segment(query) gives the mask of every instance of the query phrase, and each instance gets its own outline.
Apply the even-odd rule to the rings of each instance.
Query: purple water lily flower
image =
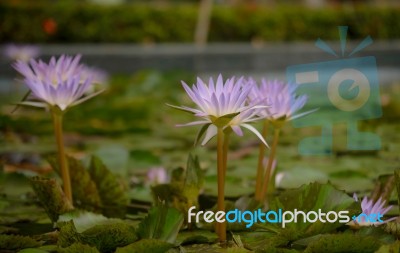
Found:
[[[259,110],[259,115],[268,119],[272,122],[283,121],[287,121],[295,119],[301,117],[314,111],[314,110],[301,113],[296,113],[303,108],[306,103],[308,99],[306,95],[297,96],[295,93],[296,89],[296,86],[277,80],[270,80],[262,79],[260,85],[257,85],[253,79],[249,79],[249,83],[252,83],[252,89],[249,95],[249,101],[263,101],[268,107],[262,110]]]
[[[84,65],[82,79],[89,78],[87,77],[92,77],[93,83],[90,87],[85,93],[86,94],[84,95],[93,93],[96,91],[103,90],[107,88],[109,84],[109,75],[105,70],[94,67],[91,67]]]
[[[38,57],[40,53],[40,51],[38,47],[33,45],[19,45],[12,44],[5,46],[4,53],[6,57],[13,61],[19,61],[28,62],[30,59]]]
[[[249,85],[243,78],[235,79],[234,77],[223,80],[222,75],[219,75],[215,83],[211,77],[207,85],[202,79],[197,78],[197,83],[190,87],[184,82],[182,82],[183,87],[191,99],[197,106],[197,108],[192,108],[185,106],[170,106],[193,114],[201,119],[200,120],[177,126],[183,126],[204,125],[205,137],[201,143],[204,145],[217,134],[218,128],[229,129],[233,130],[237,135],[242,136],[243,134],[241,126],[253,132],[265,145],[267,145],[264,139],[256,129],[248,123],[256,121],[264,117],[258,115],[258,110],[266,106],[260,106],[258,102],[248,103],[247,98],[252,89],[252,85]]]
[[[32,59],[27,63],[22,61],[18,61],[12,66],[24,77],[24,81],[31,91],[31,100],[21,102],[22,105],[26,105],[40,107],[54,107],[56,106],[63,111],[72,106],[76,105],[85,101],[101,92],[101,91],[85,96],[86,91],[90,89],[93,82],[93,77],[85,71],[85,66],[79,63],[81,56],[79,55],[73,57],[63,55],[57,59],[53,56],[48,64],[40,60],[37,61]]]
[[[100,69],[95,67],[91,67],[84,65],[83,70],[83,72],[86,74],[82,77],[92,77],[93,79],[93,83],[97,84],[106,85],[109,81],[109,76],[107,72],[102,69]]]
[[[361,202],[361,204],[362,214],[352,221],[353,225],[358,224],[356,225],[363,226],[371,226],[373,225],[378,226],[393,220],[397,218],[398,217],[394,217],[384,221],[383,222],[379,221],[373,222],[369,220],[366,220],[366,219],[363,215],[370,217],[371,214],[378,215],[378,214],[382,215],[382,217],[393,207],[391,206],[386,206],[386,201],[382,200],[381,196],[375,203],[372,199],[369,199],[365,196]],[[353,197],[358,203],[358,196],[354,193]]]

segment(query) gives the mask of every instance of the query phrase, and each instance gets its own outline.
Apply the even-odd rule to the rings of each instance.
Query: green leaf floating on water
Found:
[[[127,245],[137,240],[138,239],[136,233],[135,229],[131,226],[125,223],[115,223],[113,224],[101,225],[97,225],[87,230],[82,233],[86,242],[90,245],[96,246],[101,252],[109,252],[115,250],[115,248]]]
[[[234,247],[230,248],[229,248],[225,251],[228,253],[245,253],[252,252],[244,248]]]
[[[68,156],[67,159],[70,172],[72,191],[73,192],[74,206],[83,208],[89,210],[94,210],[98,209],[101,205],[101,201],[99,193],[95,183],[92,179],[88,171],[84,167],[82,163],[78,160],[72,157]],[[59,168],[58,161],[56,156],[50,156],[46,159],[57,173],[59,173]]]
[[[159,205],[151,208],[147,216],[140,223],[137,231],[139,236],[144,239],[158,239],[163,240],[170,243],[174,243],[178,233],[183,223],[184,219],[183,214],[178,211],[177,209],[168,207],[164,204]]]
[[[375,226],[365,226],[358,228],[355,234],[362,236],[369,236],[373,237],[377,240],[384,244],[389,244],[393,243],[396,239],[396,236],[387,232],[385,229],[385,225]]]
[[[141,240],[133,243],[127,246],[121,248],[117,248],[116,252],[114,253],[142,253],[146,252],[159,253],[164,253],[174,246],[173,244],[161,240],[153,239],[143,239]]]
[[[264,246],[270,242],[272,237],[276,236],[276,234],[272,232],[266,231],[255,231],[247,232],[249,231],[245,231],[241,232],[238,232],[234,234],[240,235],[242,243],[248,248],[255,250],[262,249]]]
[[[299,238],[299,232],[291,228],[282,229],[275,233],[263,231],[245,232],[239,232],[238,234],[240,235],[243,242],[248,248],[262,252],[286,252],[280,250],[290,246],[292,242]],[[279,251],[275,251],[275,249],[280,249]]]
[[[38,242],[30,237],[26,236],[12,235],[0,235],[0,249],[7,250],[18,250],[28,248],[32,248],[39,247],[42,243]]]
[[[193,244],[208,243],[212,243],[217,241],[218,237],[216,233],[212,231],[196,229],[197,230],[185,231],[181,231],[178,235],[176,239],[176,244],[179,245]]]
[[[60,253],[99,253],[99,252],[96,247],[93,247],[86,244],[76,243],[75,243],[70,246],[65,248],[61,248],[57,251]]]
[[[75,243],[87,244],[95,247],[101,252],[112,252],[118,247],[122,247],[134,242],[138,239],[134,228],[126,223],[117,223],[102,225],[97,225],[86,230],[82,233],[78,233],[72,220],[61,225],[58,242],[58,245],[63,248],[68,247]]]
[[[400,241],[397,241],[392,244],[384,245],[383,245],[374,253],[400,253]]]
[[[55,179],[49,179],[37,177],[33,177],[31,180],[32,186],[34,190],[45,210],[48,215],[52,221],[57,221],[58,217],[62,214],[73,210],[73,207],[68,199],[67,199],[60,186]]]
[[[28,248],[18,251],[18,253],[47,253],[50,251],[42,250],[44,249],[34,248]]]
[[[299,253],[301,252],[293,249],[279,248],[272,247],[270,246],[268,246],[263,249],[258,250],[255,252],[260,253]]]
[[[106,217],[100,214],[93,213],[88,211],[74,210],[76,211],[69,212],[64,214],[60,216],[57,222],[60,223],[72,220],[76,229],[77,232],[81,233],[90,228],[97,225],[105,225],[110,224],[123,223],[124,221],[119,219],[109,218]]]
[[[376,251],[381,245],[380,241],[371,236],[363,236],[351,234],[334,234],[332,235],[323,235],[320,239],[313,242],[307,247],[304,253],[318,253],[322,252],[327,253],[338,253],[342,252],[363,253],[371,253]]]
[[[101,160],[95,156],[92,156],[89,168],[89,172],[93,181],[95,182],[100,196],[103,207],[103,212],[106,216],[110,217],[123,217],[126,210],[126,205],[130,202],[126,194],[126,190],[121,183],[113,173],[111,173]]]
[[[322,212],[327,213],[330,211],[340,212],[341,211],[349,211],[348,216],[350,217],[361,212],[360,205],[359,203],[355,202],[353,198],[349,196],[343,191],[338,190],[330,184],[311,183],[296,189],[286,191],[272,201],[270,205],[270,210],[278,211],[280,208],[283,211],[294,211],[295,209],[306,213],[310,211],[319,212],[320,208]],[[284,225],[289,229],[293,229],[299,233],[299,238],[303,238],[322,233],[326,233],[334,230],[339,227],[345,224],[337,222],[333,223],[327,222],[323,223],[319,221],[313,223],[307,222],[303,223],[303,216],[299,214],[298,223],[291,222]],[[280,223],[273,224],[268,223],[262,225],[278,231],[282,229]]]

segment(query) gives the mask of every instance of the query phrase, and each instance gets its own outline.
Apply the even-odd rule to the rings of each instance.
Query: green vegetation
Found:
[[[22,4],[12,2],[10,3],[0,3],[0,15],[3,21],[0,27],[0,42],[44,43],[49,42],[77,43],[82,42],[102,42],[123,43],[127,42],[144,43],[175,42],[192,42],[197,19],[197,6],[192,4],[180,5],[155,6],[135,5],[99,6],[82,3],[74,5],[60,1],[55,3],[31,2]],[[322,9],[314,10],[299,6],[284,6],[273,8],[246,6],[237,6],[233,7],[216,5],[212,13],[209,40],[213,42],[285,41],[304,40],[314,40],[322,34],[326,40],[337,39],[337,26],[344,25],[351,27],[349,39],[360,39],[369,35],[376,39],[398,39],[400,35],[400,8],[394,8],[358,7],[354,9]]]

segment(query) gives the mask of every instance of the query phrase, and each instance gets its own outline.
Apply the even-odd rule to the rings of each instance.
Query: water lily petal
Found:
[[[207,130],[206,133],[206,135],[203,140],[201,144],[203,146],[209,142],[215,135],[217,135],[218,130],[216,126],[212,125],[210,125]]]
[[[262,136],[258,131],[257,129],[256,129],[252,126],[248,124],[242,124],[240,125],[246,128],[252,132],[261,140],[263,144],[269,148],[269,146]]]

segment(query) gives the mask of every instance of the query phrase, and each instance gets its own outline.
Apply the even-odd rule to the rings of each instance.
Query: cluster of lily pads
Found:
[[[153,185],[154,206],[148,212],[146,216],[130,213],[126,189],[116,176],[109,171],[100,158],[92,156],[89,166],[66,154],[63,141],[63,116],[69,109],[101,93],[92,88],[97,76],[89,67],[81,63],[78,55],[73,57],[69,56],[54,57],[47,63],[40,60],[19,60],[12,65],[21,75],[30,92],[19,105],[45,108],[52,116],[58,156],[48,156],[47,160],[62,179],[62,189],[56,179],[36,177],[31,179],[33,189],[56,229],[56,235],[46,234],[36,240],[28,237],[5,235],[0,235],[0,248],[9,249],[35,248],[41,252],[186,252],[183,245],[198,242],[215,245],[215,253],[225,247],[231,252],[248,252],[254,250],[262,252],[343,252],[352,248],[353,252],[375,252],[383,243],[392,242],[393,249],[399,249],[400,245],[395,239],[399,235],[400,227],[393,218],[381,224],[351,222],[349,230],[337,223],[291,223],[285,229],[276,224],[257,224],[250,230],[240,223],[226,224],[188,223],[186,218],[188,209],[192,206],[199,206],[199,196],[205,176],[197,157],[189,155],[186,169],[173,170],[170,183]],[[199,78],[191,87],[183,82],[184,90],[197,107],[168,105],[174,108],[193,114],[198,120],[178,126],[201,126],[195,142],[205,145],[216,136],[217,142],[217,180],[218,194],[214,209],[218,211],[225,211],[231,208],[250,210],[258,208],[308,211],[322,209],[326,211],[348,210],[352,216],[362,213],[387,213],[391,207],[386,205],[400,174],[396,172],[378,194],[369,199],[365,197],[361,203],[355,198],[329,184],[312,183],[293,190],[289,190],[276,195],[273,183],[276,172],[276,152],[282,127],[290,120],[307,115],[314,111],[300,112],[307,101],[307,96],[296,96],[296,86],[281,81],[262,79],[260,83],[251,78],[224,78],[220,75],[215,79],[211,78],[206,82]],[[229,142],[232,133],[242,137],[244,128],[255,134],[260,141],[258,162],[255,166],[256,182],[254,196],[245,196],[233,202],[225,200],[225,182],[227,169]],[[270,128],[274,129],[271,147],[265,141]],[[259,132],[253,125],[259,121],[263,123],[263,132]],[[192,248],[190,252],[203,251]],[[375,225],[383,225],[378,231]],[[162,181],[157,175],[151,175]],[[358,240],[359,245],[352,245]]]

